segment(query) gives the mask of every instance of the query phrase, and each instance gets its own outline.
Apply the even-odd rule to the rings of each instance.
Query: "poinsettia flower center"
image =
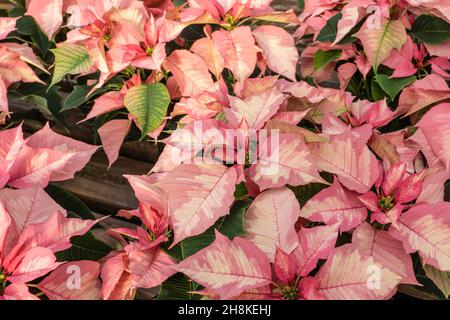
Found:
[[[151,57],[153,53],[154,49],[153,47],[147,47],[145,51],[147,56]]]
[[[6,275],[2,272],[4,271],[0,270],[0,291],[4,289],[6,286]]]
[[[154,232],[150,232],[149,231],[148,236],[150,240],[150,241],[154,241],[156,238],[156,233]]]
[[[389,195],[388,196],[382,197],[379,201],[379,203],[380,207],[386,211],[388,211],[392,209],[394,205],[394,198]]]
[[[236,20],[234,16],[228,13],[227,13],[224,18],[224,21],[228,24],[230,28],[234,28],[236,23]]]
[[[83,34],[87,35],[91,37],[99,38],[103,38],[105,41],[109,41],[111,38],[111,30],[110,26],[106,24],[101,21],[98,20],[93,23],[84,27],[80,28],[80,33]]]
[[[289,300],[293,300],[297,299],[298,294],[298,290],[295,286],[291,286],[287,285],[283,287],[282,286],[281,292],[284,299]]]
[[[111,39],[111,34],[109,33],[107,33],[103,35],[103,39],[106,41],[112,40]]]

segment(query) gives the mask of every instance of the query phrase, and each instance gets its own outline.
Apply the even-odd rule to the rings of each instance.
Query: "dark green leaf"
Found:
[[[412,256],[413,266],[417,281],[422,285],[421,287],[417,286],[413,286],[413,288],[417,289],[417,294],[419,295],[428,296],[428,299],[434,299],[432,300],[440,299],[444,299],[443,295],[441,291],[435,284],[431,279],[426,276],[426,273],[422,265],[422,261],[418,253],[414,253],[410,256]],[[401,292],[404,292],[403,287]]]
[[[318,70],[324,67],[330,63],[331,62],[337,59],[341,56],[342,52],[341,50],[332,50],[326,51],[318,50],[315,55],[313,64],[314,70]]]
[[[49,184],[45,190],[49,195],[54,200],[62,207],[70,213],[74,213],[78,218],[87,219],[95,219],[88,207],[80,200],[75,196],[69,192],[64,189],[53,184]]]
[[[61,112],[64,111],[77,108],[78,107],[85,103],[87,99],[87,95],[91,89],[91,87],[86,85],[76,85],[73,90],[65,100],[62,107]]]
[[[241,184],[236,185],[236,189],[234,195],[235,198],[240,198],[246,196],[248,192],[244,182],[240,183]]]
[[[324,184],[320,183],[310,183],[306,185],[295,186],[297,187],[289,186],[289,187],[294,193],[296,197],[299,202],[301,207],[303,207],[307,201],[320,191],[328,186]],[[332,181],[322,175],[327,181],[331,183]]]
[[[197,285],[185,276],[179,273],[173,276],[164,282],[161,286],[160,292],[156,300],[197,300],[201,298],[201,295],[192,294],[191,292],[197,289],[198,285]]]
[[[389,75],[381,74],[376,74],[376,81],[383,90],[383,91],[387,93],[391,100],[394,100],[398,93],[405,87],[417,80],[415,76],[413,76],[402,78],[392,78],[391,79]]]
[[[32,16],[22,16],[17,20],[16,25],[17,30],[20,34],[30,36],[32,41],[40,50],[42,55],[45,56],[49,49],[51,44],[46,36],[40,29]]]
[[[348,44],[353,42],[357,40],[357,38],[353,36],[355,33],[359,31],[359,30],[366,20],[366,18],[363,18],[341,39],[337,44],[340,45]]]
[[[245,215],[246,210],[250,204],[251,201],[239,200],[235,202],[230,210],[230,215],[224,218],[222,224],[218,229],[222,234],[227,236],[228,238],[233,239],[234,237],[243,236],[245,235],[244,225],[244,221]]]
[[[52,115],[54,119],[61,123],[61,124],[65,126],[65,119],[64,115],[60,113],[60,111],[62,107],[61,102],[61,98],[58,93],[60,88],[59,86],[55,86],[51,88],[46,92],[46,96],[48,105],[48,109]]]
[[[59,89],[59,86],[55,86],[47,90],[47,86],[40,84],[26,84],[28,88],[20,88],[19,93],[22,95],[20,99],[27,101],[35,105],[41,112],[44,116],[48,118],[52,118],[57,121],[65,127],[65,119],[64,115],[60,113],[61,107],[61,99],[58,93]]]
[[[215,234],[214,230],[216,229],[231,239],[237,236],[242,236],[245,234],[244,227],[244,215],[246,210],[250,203],[247,201],[239,200],[234,203],[230,210],[230,214],[220,219],[210,228],[202,234],[194,237],[187,238],[181,242],[182,253],[184,259],[202,249],[206,247],[213,242],[215,238]]]
[[[34,105],[46,115],[49,116],[51,116],[51,114],[48,109],[47,99],[44,97],[37,95],[30,94],[32,95],[28,95],[21,97],[21,100],[28,102]]]
[[[450,24],[444,20],[437,17],[432,16],[428,15],[421,15],[415,19],[412,27],[411,34],[416,38],[426,43],[434,44],[438,44],[450,39]]]
[[[192,237],[187,238],[182,241],[180,245],[182,250],[182,255],[183,259],[184,259],[192,255],[211,244],[215,238],[214,230],[215,229],[211,228],[206,231],[200,235]],[[217,227],[216,223],[213,227]]]
[[[430,265],[424,265],[424,269],[426,274],[428,278],[432,280],[436,286],[440,289],[445,298],[448,299],[450,295],[450,272],[441,271],[437,269]]]
[[[25,15],[26,9],[24,7],[20,6],[14,6],[13,8],[8,11],[8,15],[6,16],[13,17],[20,17]]]
[[[88,260],[98,260],[102,258],[108,254],[112,249],[111,247],[101,241],[97,239],[93,236],[92,232],[89,232],[82,236],[76,236],[71,239],[72,247],[66,250],[56,253],[58,261],[65,261]]]
[[[330,18],[327,22],[325,26],[321,29],[317,38],[318,41],[323,42],[332,42],[336,39],[337,31],[337,26],[338,22],[342,17],[342,13],[338,13]]]
[[[378,101],[384,99],[387,95],[376,81],[375,77],[373,77],[371,81],[371,89],[372,101]]]
[[[337,26],[339,21],[342,17],[342,13],[338,13],[329,19],[326,24],[321,30],[317,38],[317,41],[324,42],[334,42],[336,38],[337,34]],[[353,35],[359,30],[364,22],[365,22],[365,18],[362,18],[337,44],[348,44],[353,42],[357,39]]]

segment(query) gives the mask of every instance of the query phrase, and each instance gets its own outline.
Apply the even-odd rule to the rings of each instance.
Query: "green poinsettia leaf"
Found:
[[[124,104],[127,109],[137,120],[142,132],[141,139],[151,132],[158,128],[162,123],[167,113],[167,110],[170,103],[170,96],[166,87],[160,83],[154,84],[143,84],[135,86],[128,90],[125,96]]]

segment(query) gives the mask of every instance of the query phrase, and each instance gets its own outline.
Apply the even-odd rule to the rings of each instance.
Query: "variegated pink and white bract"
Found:
[[[63,299],[70,300],[99,298],[100,283],[98,279],[100,264],[94,261],[76,261],[72,262],[58,261],[55,254],[71,247],[71,237],[85,234],[97,221],[67,217],[67,212],[49,196],[42,187],[46,187],[50,180],[55,181],[69,178],[86,164],[96,147],[73,140],[56,134],[47,126],[27,139],[23,139],[21,126],[0,132],[2,136],[2,147],[1,145],[3,188],[6,184],[20,189],[4,188],[0,189],[0,299],[11,300],[39,299],[29,289],[29,283],[50,273],[51,274],[38,284],[39,289],[50,299]],[[81,283],[78,289],[69,290],[66,283],[70,280],[70,268],[80,271]],[[54,157],[51,153],[57,153],[58,157]]]
[[[275,11],[268,1],[189,0],[181,6],[169,1],[110,0],[106,1],[74,0],[47,1],[27,0],[25,14],[33,18],[43,35],[54,45],[55,64],[40,61],[34,48],[19,41],[16,31],[17,18],[0,18],[0,124],[11,124],[0,132],[0,299],[37,299],[41,295],[57,300],[76,299],[133,300],[148,289],[164,299],[187,287],[181,298],[200,297],[209,299],[364,300],[392,299],[403,288],[438,298],[448,298],[449,286],[441,282],[450,275],[450,209],[447,186],[450,179],[450,13],[443,1],[305,0],[301,11]],[[70,237],[86,234],[98,221],[73,218],[44,189],[51,183],[73,178],[88,162],[99,147],[56,134],[48,125],[25,138],[21,126],[12,125],[10,104],[22,83],[37,82],[46,85],[48,71],[55,73],[66,67],[63,78],[82,82],[86,89],[79,125],[94,127],[111,169],[119,157],[122,145],[142,131],[141,138],[153,141],[161,151],[150,172],[123,176],[135,193],[136,208],[124,208],[115,215],[125,226],[107,228],[102,234],[114,247],[99,260],[59,261],[56,254],[71,247]],[[67,289],[70,272],[80,273],[81,285],[74,291]],[[66,51],[62,61],[56,52],[75,47],[81,56]]]

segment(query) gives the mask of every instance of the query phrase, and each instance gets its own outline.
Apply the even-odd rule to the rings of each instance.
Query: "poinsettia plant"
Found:
[[[0,120],[5,128],[0,135],[0,297],[7,299],[135,299],[148,290],[158,299],[390,299],[399,293],[448,299],[450,291],[450,209],[445,188],[450,177],[449,131],[450,127],[450,15],[446,1],[326,0],[301,2],[301,7],[275,11],[270,0],[222,0],[154,1],[31,0],[14,2],[0,19]],[[128,139],[153,141],[161,151],[150,172],[125,176],[136,197],[138,208],[124,208],[106,220],[129,221],[118,227],[98,221],[84,205],[77,218],[69,217],[60,196],[81,203],[53,183],[71,178],[86,165],[99,147],[54,133],[48,124],[25,139],[12,107],[15,101],[25,101],[70,134],[68,113],[78,111],[76,125],[93,127],[111,167],[119,157],[121,145]],[[96,254],[91,255],[71,249],[71,243],[82,249],[87,243]],[[96,239],[91,228],[101,230],[109,245]],[[78,277],[71,278],[69,270],[78,272]]]
[[[62,256],[57,256],[57,252],[63,252],[71,247],[71,237],[85,234],[97,222],[93,220],[68,217],[67,211],[51,198],[42,187],[47,187],[49,181],[66,180],[83,167],[97,147],[85,144],[54,133],[47,126],[25,140],[20,126],[1,131],[1,159],[2,183],[0,193],[0,299],[12,300],[19,299],[36,299],[43,294],[52,299],[99,299],[100,285],[98,279],[100,264],[95,261],[65,261]],[[70,268],[84,277],[72,288],[64,284],[70,283]],[[32,283],[46,275],[50,274],[40,282]],[[30,288],[36,291],[32,293]]]

